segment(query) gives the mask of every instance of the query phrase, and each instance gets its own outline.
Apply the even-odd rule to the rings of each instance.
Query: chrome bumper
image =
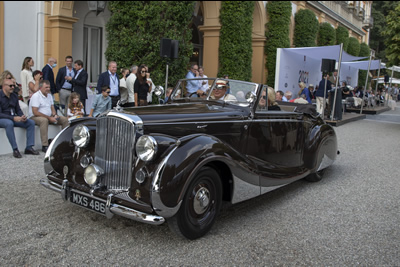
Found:
[[[160,216],[148,214],[139,211],[123,206],[117,204],[113,204],[112,201],[113,195],[109,193],[106,203],[106,207],[105,216],[110,219],[114,214],[128,218],[137,221],[149,224],[155,225],[159,225],[165,222],[165,218]],[[40,184],[49,189],[57,192],[61,194],[62,199],[69,202],[67,180],[64,180],[62,185],[57,184],[46,178],[40,179]],[[80,192],[80,194],[91,196],[84,192]]]

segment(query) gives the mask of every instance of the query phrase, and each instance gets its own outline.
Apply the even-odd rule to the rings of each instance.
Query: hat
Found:
[[[218,80],[216,84],[218,86],[216,87],[221,87],[225,86],[226,87],[227,86],[227,82],[223,80]]]
[[[309,84],[309,87],[314,87],[314,85],[313,84]]]

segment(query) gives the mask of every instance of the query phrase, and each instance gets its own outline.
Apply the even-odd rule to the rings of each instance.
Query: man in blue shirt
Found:
[[[187,81],[186,90],[187,88],[187,94],[184,96],[188,96],[193,93],[198,93],[196,94],[201,95],[204,93],[201,89],[200,91],[201,84],[201,80],[195,80],[191,81]],[[193,64],[190,69],[186,76],[186,79],[199,78],[199,69],[197,64]],[[198,96],[194,94],[193,94],[193,96]]]
[[[109,87],[110,86],[103,86],[101,89],[101,94],[98,94],[93,102],[89,117],[97,117],[97,116],[105,111],[110,110],[112,105],[111,103],[111,99],[109,95],[111,91]]]
[[[27,133],[26,135],[27,139],[26,143],[25,154],[39,155],[39,153],[33,148],[34,144],[35,136],[35,125],[34,121],[29,119],[25,116],[20,108],[18,100],[18,96],[13,92],[15,87],[14,82],[10,79],[4,79],[2,83],[2,90],[0,90],[0,127],[5,128],[7,137],[11,146],[13,150],[13,156],[17,158],[21,158],[22,156],[19,151],[17,145],[14,131],[13,127],[21,127],[26,129]]]

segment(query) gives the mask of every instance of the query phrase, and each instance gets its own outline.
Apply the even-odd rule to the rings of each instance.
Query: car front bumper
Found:
[[[113,199],[113,194],[109,194],[105,206],[105,216],[110,219],[115,215],[126,217],[126,218],[141,222],[154,225],[159,225],[165,222],[165,218],[160,216],[144,213],[118,204],[112,203]],[[68,181],[64,180],[62,185],[54,182],[47,178],[44,178],[39,181],[44,187],[57,192],[61,194],[63,200],[70,202],[69,194],[70,190],[68,186]],[[81,195],[93,198],[90,194],[73,189]]]

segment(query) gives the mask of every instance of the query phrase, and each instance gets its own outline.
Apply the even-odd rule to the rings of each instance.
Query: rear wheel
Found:
[[[198,173],[191,183],[187,190],[183,199],[183,203],[178,212],[175,216],[167,220],[170,229],[179,235],[192,240],[204,236],[211,228],[215,221],[221,207],[222,199],[222,186],[220,178],[217,172],[213,169],[208,167],[203,167]]]
[[[305,178],[306,181],[312,182],[316,182],[320,181],[323,177],[323,175],[325,171],[325,169],[318,171],[309,175],[306,177]]]

